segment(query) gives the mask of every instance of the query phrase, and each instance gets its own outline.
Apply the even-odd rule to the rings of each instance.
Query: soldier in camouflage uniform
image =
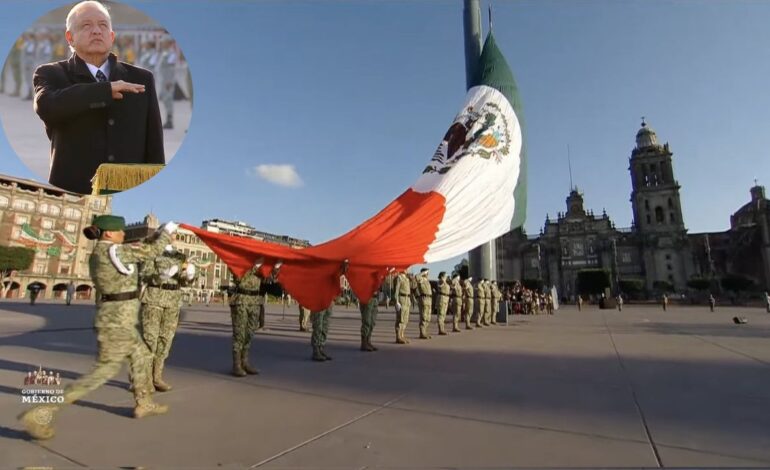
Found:
[[[359,306],[362,320],[361,333],[361,351],[377,351],[378,349],[371,344],[371,337],[376,323],[376,319],[378,311],[379,299],[379,289],[376,289],[368,303],[360,303]]]
[[[484,324],[487,326],[491,326],[492,318],[492,294],[491,281],[485,279],[484,285],[485,295],[485,309]]]
[[[445,328],[446,315],[449,306],[450,294],[452,289],[450,285],[447,281],[445,272],[439,272],[438,295],[438,307],[437,311],[438,333],[440,335],[447,335]]]
[[[452,332],[461,332],[459,325],[462,313],[461,314],[463,291],[460,281],[460,277],[457,273],[452,280],[450,302],[450,309],[453,316],[453,328]]]
[[[482,327],[485,313],[486,302],[485,299],[485,294],[484,279],[481,279],[476,286],[476,296],[478,300],[478,312],[476,316],[475,323],[475,327]]]
[[[258,370],[250,366],[248,358],[252,334],[255,331],[259,312],[261,279],[258,271],[262,263],[258,262],[239,279],[235,279],[235,293],[230,300],[230,305],[233,335],[233,345],[232,349],[233,359],[233,365],[232,374],[237,377],[243,377],[249,374],[259,374]]]
[[[472,283],[472,277],[468,277],[464,282],[463,287],[463,315],[465,322],[466,326],[466,330],[472,330],[473,328],[471,325],[472,321],[472,317],[474,309],[474,289]]]
[[[145,263],[141,273],[141,277],[147,285],[142,295],[141,317],[143,339],[149,347],[153,357],[152,376],[155,389],[164,392],[172,388],[162,377],[165,361],[169,354],[171,346],[178,324],[182,300],[181,287],[188,286],[197,278],[195,265],[186,263],[186,256],[175,249],[170,243],[165,248],[163,254]]]
[[[310,318],[310,310],[304,307],[298,303],[299,313],[299,331],[304,332],[308,332],[308,325]]]
[[[428,327],[430,323],[432,308],[432,287],[428,278],[429,269],[423,268],[420,273],[420,277],[418,280],[419,304],[420,322],[419,329],[420,327],[420,339],[430,339],[431,337],[428,333]]]
[[[329,321],[333,311],[334,302],[332,302],[326,309],[316,312],[311,313],[312,324],[313,326],[311,337],[312,355],[312,360],[320,362],[332,360],[332,357],[327,355],[324,350],[329,327]]]
[[[499,313],[499,309],[500,301],[502,297],[502,293],[499,289],[497,285],[496,281],[492,281],[491,286],[491,290],[492,306],[491,310],[492,314],[491,322],[493,325],[497,325],[497,318]]]
[[[122,217],[105,215],[95,217],[91,226],[84,230],[87,238],[98,241],[89,259],[90,274],[95,286],[97,311],[95,321],[98,345],[97,361],[92,371],[78,379],[66,388],[63,395],[65,404],[71,404],[104,384],[118,373],[127,359],[130,363],[133,391],[136,402],[134,417],[139,418],[167,413],[168,407],[154,402],[151,397],[154,390],[150,374],[152,357],[137,328],[139,318],[138,263],[152,259],[162,253],[164,247],[171,242],[171,236],[179,226],[170,221],[159,232],[156,240],[137,244],[123,245],[125,222]],[[47,404],[34,407],[18,417],[34,439],[49,439],[55,434],[52,425],[54,414],[60,406]]]
[[[406,272],[400,272],[396,278],[395,290],[396,304],[396,320],[395,324],[396,334],[396,343],[401,344],[408,344],[409,342],[405,336],[405,331],[408,324],[411,307],[411,281]]]

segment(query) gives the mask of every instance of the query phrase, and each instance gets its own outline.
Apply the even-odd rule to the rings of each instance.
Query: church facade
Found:
[[[731,216],[731,228],[725,232],[692,234],[687,233],[680,201],[680,186],[674,176],[672,161],[673,154],[668,144],[659,144],[656,133],[643,121],[629,160],[633,224],[631,228],[617,228],[606,213],[598,215],[584,208],[582,194],[574,187],[566,199],[566,212],[559,212],[555,221],[547,217],[541,234],[527,237],[520,229],[497,239],[497,278],[505,281],[529,279],[556,286],[562,297],[570,298],[577,294],[577,274],[583,269],[605,269],[610,275],[612,290],[616,291],[619,282],[625,280],[643,281],[647,292],[664,283],[670,284],[675,292],[684,292],[691,278],[718,278],[728,275],[737,275],[751,279],[757,286],[770,289],[770,205],[761,186],[751,188],[751,200]]]

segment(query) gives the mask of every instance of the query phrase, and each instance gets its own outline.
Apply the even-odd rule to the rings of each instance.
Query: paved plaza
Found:
[[[627,305],[622,312],[564,307],[553,316],[510,316],[510,324],[417,341],[417,318],[413,313],[408,332],[411,345],[394,345],[394,311],[381,312],[373,339],[380,352],[360,352],[360,320],[355,309],[335,309],[327,351],[335,360],[318,364],[310,360],[309,333],[299,333],[296,306],[283,313],[279,305],[269,306],[268,331],[256,333],[251,355],[262,375],[237,378],[230,376],[231,346],[229,312],[220,305],[186,307],[168,364],[166,378],[175,389],[155,397],[172,408],[167,416],[133,420],[125,368],[113,381],[57,415],[56,438],[40,443],[27,439],[15,418],[26,406],[20,402],[25,373],[39,367],[61,372],[65,384],[89,370],[97,350],[92,324],[94,306],[84,303],[71,306],[3,301],[0,305],[0,466],[233,468],[240,467],[293,468],[497,468],[515,466],[581,467],[770,466],[770,315],[758,308],[739,308],[673,307],[664,313],[659,307]],[[732,324],[735,314],[748,318],[747,325]]]

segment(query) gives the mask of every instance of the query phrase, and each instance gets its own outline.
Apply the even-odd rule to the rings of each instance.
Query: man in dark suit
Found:
[[[42,65],[36,69],[33,80],[35,91],[34,109],[44,123],[51,145],[50,183],[62,189],[83,194],[91,194],[91,180],[101,163],[143,163],[164,164],[163,132],[153,75],[150,71],[118,61],[116,56],[110,53],[115,37],[108,12],[104,6],[94,1],[84,1],[73,7],[67,18],[65,37],[74,53],[69,60]]]

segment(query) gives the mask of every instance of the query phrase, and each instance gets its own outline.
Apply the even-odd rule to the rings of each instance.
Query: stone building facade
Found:
[[[67,192],[49,185],[0,174],[0,244],[7,246],[23,246],[35,250],[34,260],[29,269],[14,273],[2,281],[2,295],[6,298],[28,297],[27,285],[34,282],[42,284],[45,288],[39,292],[39,298],[64,297],[68,283],[73,281],[79,298],[91,298],[93,286],[89,276],[88,259],[95,242],[87,240],[82,233],[83,228],[91,223],[93,216],[111,213],[111,196],[86,196]]]
[[[657,281],[669,282],[675,292],[683,292],[691,278],[712,276],[717,278],[730,274],[745,276],[753,280],[758,286],[770,289],[770,205],[761,186],[751,188],[751,200],[731,217],[731,228],[725,232],[688,234],[681,208],[679,184],[674,175],[672,152],[668,143],[659,144],[656,133],[643,121],[629,159],[633,224],[631,228],[617,228],[606,213],[596,215],[583,207],[583,195],[574,187],[566,200],[567,210],[554,220],[547,216],[541,234],[527,237],[520,229],[497,239],[497,278],[506,281],[526,279],[540,279],[544,285],[555,285],[562,296],[569,298],[577,293],[576,278],[580,269],[603,268],[610,274],[614,290],[619,280],[643,280],[647,291],[653,291]]]

